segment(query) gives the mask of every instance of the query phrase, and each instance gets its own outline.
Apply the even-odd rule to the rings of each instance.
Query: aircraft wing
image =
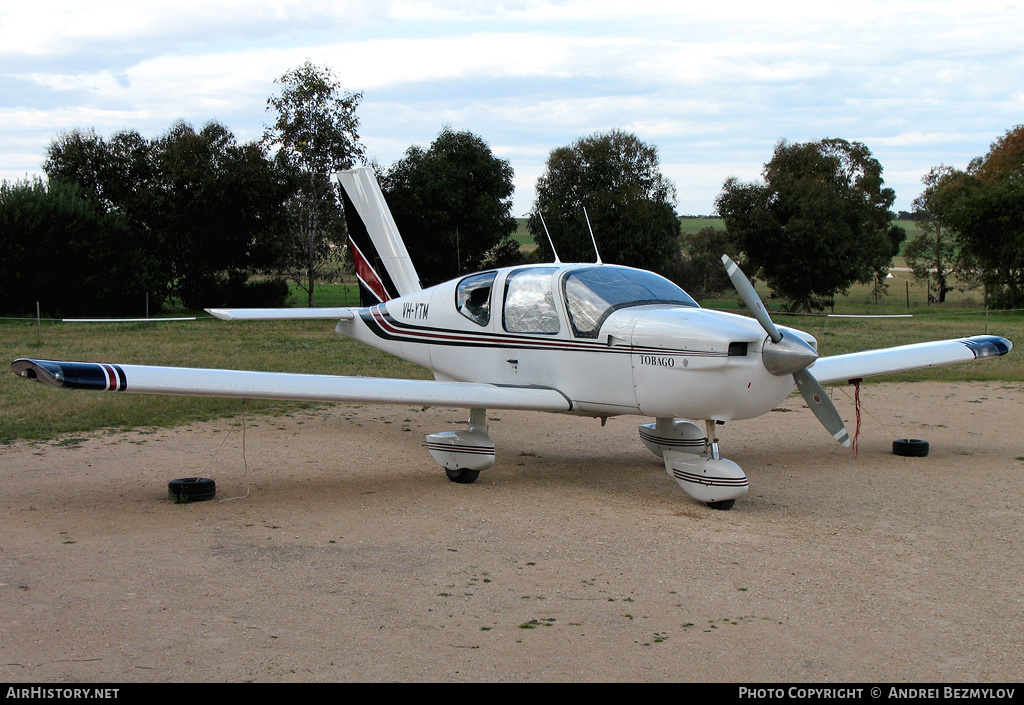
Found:
[[[573,408],[571,401],[556,389],[545,387],[513,386],[445,381],[396,379],[305,374],[129,365],[99,363],[37,360],[21,358],[12,363],[11,370],[20,376],[60,388],[139,393],[338,402],[359,402],[451,407],[459,408],[519,409],[565,413]]]
[[[958,339],[928,342],[819,358],[809,370],[820,383],[836,382],[883,374],[972,361],[1004,355],[1012,349],[1012,342],[999,336],[982,335]]]
[[[213,316],[219,319],[228,321],[235,320],[337,320],[344,319],[349,320],[354,318],[356,309],[346,307],[324,308],[225,308],[221,309],[213,308],[205,309]]]

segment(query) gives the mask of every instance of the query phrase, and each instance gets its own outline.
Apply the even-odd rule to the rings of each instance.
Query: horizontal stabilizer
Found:
[[[11,370],[20,376],[60,388],[159,394],[336,402],[358,402],[463,408],[518,409],[566,413],[573,405],[562,393],[552,388],[512,386],[448,381],[421,380],[186,368],[21,359],[12,363]]]
[[[344,307],[323,307],[321,308],[221,308],[217,309],[211,308],[205,309],[213,316],[219,319],[228,321],[237,320],[350,320],[354,318],[356,309]]]
[[[1004,355],[1013,348],[1010,340],[990,334],[965,338],[928,342],[819,358],[809,369],[815,378],[821,383],[835,382],[891,373],[973,361]]]

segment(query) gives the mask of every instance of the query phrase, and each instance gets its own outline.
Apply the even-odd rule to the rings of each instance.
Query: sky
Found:
[[[0,179],[11,181],[40,175],[48,144],[65,131],[91,128],[104,137],[128,128],[153,139],[182,119],[198,127],[213,119],[224,124],[242,141],[258,139],[274,117],[266,109],[267,99],[280,91],[274,79],[307,61],[332,70],[345,90],[364,93],[357,112],[367,155],[386,168],[414,144],[426,148],[445,126],[479,134],[515,171],[514,216],[529,212],[550,151],[596,133],[622,128],[658,148],[663,173],[677,186],[679,214],[711,214],[725,179],[758,180],[778,141],[802,142],[832,137],[865,143],[882,165],[885,183],[896,190],[894,209],[910,210],[927,170],[941,164],[963,168],[1024,117],[1024,0],[896,0],[847,3],[725,0],[671,3],[664,0],[147,0],[45,0],[39,3],[5,3],[0,10]]]

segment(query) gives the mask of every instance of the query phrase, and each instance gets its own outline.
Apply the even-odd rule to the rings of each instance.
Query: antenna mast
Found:
[[[597,259],[596,264],[603,264],[597,245],[595,236],[594,235],[585,206],[584,205],[583,210],[584,214],[592,240],[593,245],[595,250],[595,254]]]
[[[538,215],[542,223],[545,232],[554,255],[554,264],[561,264],[561,262],[554,247],[553,242],[550,235],[543,217],[542,213],[538,209]]]

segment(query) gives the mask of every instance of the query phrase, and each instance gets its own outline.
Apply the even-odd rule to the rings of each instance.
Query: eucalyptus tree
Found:
[[[929,289],[935,291],[934,299],[936,303],[944,303],[949,286],[949,280],[954,271],[957,261],[957,249],[953,232],[943,224],[934,212],[939,202],[941,190],[955,170],[943,165],[931,169],[922,180],[926,189],[913,202],[913,215],[921,230],[904,247],[903,256],[915,279],[921,282],[927,282]]]
[[[765,280],[774,292],[788,300],[789,308],[820,309],[832,305],[835,295],[846,290],[855,282],[881,281],[906,234],[902,228],[892,225],[890,208],[896,197],[893,190],[884,186],[881,166],[864,144],[831,138],[805,143],[778,142],[771,160],[763,166],[763,181],[745,183],[733,178],[728,179],[716,200],[717,211],[744,254],[746,268]]]
[[[128,250],[140,265],[145,254],[146,270],[157,275],[150,294],[154,310],[165,295],[179,296],[191,307],[222,305],[241,296],[241,289],[253,271],[272,269],[283,256],[277,233],[282,229],[284,206],[294,188],[280,167],[268,160],[259,142],[239,143],[227,127],[212,121],[197,130],[184,121],[175,122],[163,135],[148,141],[135,131],[121,131],[105,139],[92,130],[74,130],[52,140],[44,166],[50,182],[72,184],[102,213],[119,216],[125,222],[131,244],[118,249],[94,246],[110,258],[125,257]],[[69,245],[86,246],[78,240],[93,232],[68,226],[66,239]],[[113,272],[112,267],[95,271],[94,277]]]
[[[681,261],[679,238],[681,227],[675,211],[676,193],[674,185],[661,173],[657,148],[641,141],[636,135],[618,129],[583,137],[570,145],[552,150],[547,161],[545,171],[537,183],[537,196],[528,225],[542,258],[554,257],[544,226],[550,234],[556,252],[563,261],[593,261],[597,256],[591,236],[592,229],[602,261],[656,271],[670,276],[677,272]]]
[[[284,256],[278,233],[286,227],[285,204],[293,190],[292,184],[275,164],[267,159],[260,144],[253,142],[238,143],[231,131],[220,123],[210,122],[198,130],[180,120],[153,143],[153,157],[158,177],[152,209],[152,230],[158,233],[162,252],[172,267],[172,291],[193,308],[235,304],[243,298],[242,289],[252,273],[274,268]]]
[[[1017,307],[1024,305],[1024,125],[1018,125],[993,142],[985,156],[972,159],[966,170],[946,169],[931,189],[926,190],[928,206],[935,218],[955,238],[956,254],[955,273],[960,282],[977,282],[984,286],[987,303],[994,306]]]
[[[381,187],[423,284],[429,286],[484,267],[510,265],[521,261],[518,242],[512,237],[518,226],[512,214],[513,171],[508,162],[495,156],[486,142],[479,136],[467,131],[455,131],[445,127],[427,149],[414,145],[381,176]]]
[[[363,93],[344,91],[330,68],[319,68],[307,60],[303,65],[285,72],[276,82],[281,87],[280,94],[272,96],[267,100],[267,110],[276,113],[275,122],[265,131],[264,144],[276,151],[275,159],[295,180],[296,193],[290,204],[291,217],[289,246],[293,277],[307,292],[309,305],[314,306],[314,282],[344,243],[344,221],[341,203],[332,174],[350,168],[363,159],[365,150],[358,137],[359,120],[355,112],[363,97]]]

